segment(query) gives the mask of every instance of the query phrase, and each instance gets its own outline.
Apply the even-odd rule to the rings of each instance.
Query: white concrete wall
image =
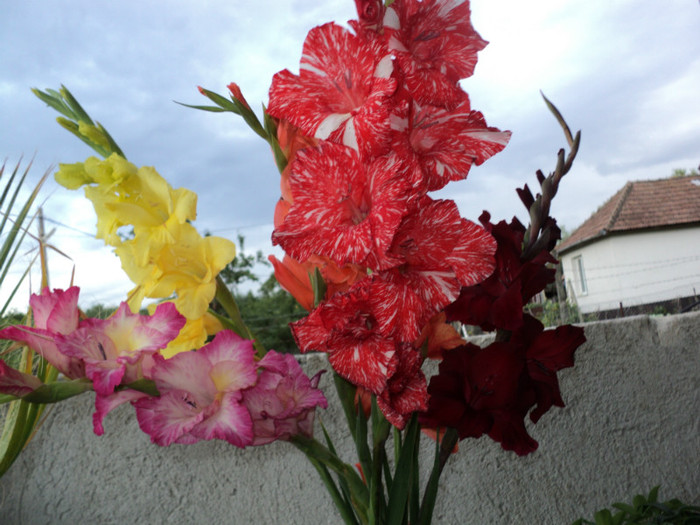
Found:
[[[562,255],[563,270],[570,298],[572,286],[581,311],[587,313],[618,308],[621,301],[624,307],[691,296],[696,292],[700,296],[700,227],[629,234],[616,234]],[[582,256],[588,292],[582,292],[578,273],[573,263],[577,256]]]
[[[700,504],[700,312],[663,318],[639,317],[584,325],[588,342],[578,350],[575,367],[560,374],[566,409],[553,409],[529,431],[540,442],[540,449],[524,459],[504,451],[488,438],[462,441],[458,454],[451,459],[442,478],[434,523],[476,525],[567,524],[598,509],[661,484],[661,499],[677,497],[687,503]],[[241,451],[221,442],[205,442],[190,446],[157,447],[139,430],[131,406],[122,407],[105,419],[106,436],[96,437],[91,429],[92,396],[88,394],[54,407],[36,437],[0,482],[0,524],[163,524],[334,524],[341,523],[315,471],[298,451],[285,442]],[[333,436],[339,435],[340,411],[337,399],[331,393],[329,410],[319,414]],[[353,445],[348,439],[338,439],[337,446],[346,459],[354,462]],[[304,365],[310,374],[325,366],[325,360],[314,356]],[[326,374],[321,387],[331,392],[331,378]],[[433,445],[425,438],[423,452],[430,453]]]

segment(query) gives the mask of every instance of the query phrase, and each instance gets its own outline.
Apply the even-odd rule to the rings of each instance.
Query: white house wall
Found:
[[[695,295],[700,293],[700,227],[626,234],[616,234],[571,251],[561,256],[569,298],[574,293],[580,309],[584,313],[614,309],[622,303],[625,307]],[[575,259],[580,256],[582,260],[586,279],[587,293],[581,289],[581,284],[575,265]]]

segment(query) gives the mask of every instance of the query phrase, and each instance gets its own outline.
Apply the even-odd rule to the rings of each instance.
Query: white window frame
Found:
[[[579,255],[572,258],[572,262],[576,279],[578,290],[579,295],[583,296],[588,295],[589,290],[588,288],[585,271],[582,255]]]

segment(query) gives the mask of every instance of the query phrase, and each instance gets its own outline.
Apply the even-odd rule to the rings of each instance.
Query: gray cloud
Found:
[[[237,231],[256,238],[247,247],[269,251],[269,225],[278,195],[278,176],[267,146],[233,116],[198,112],[171,102],[208,103],[196,90],[197,84],[224,93],[227,82],[238,81],[253,108],[264,102],[272,74],[282,68],[297,69],[305,32],[314,25],[335,19],[343,22],[353,16],[352,0],[330,2],[257,0],[226,2],[173,1],[167,4],[126,1],[95,4],[86,0],[6,3],[0,25],[0,45],[5,51],[0,62],[0,157],[13,161],[36,152],[36,177],[53,163],[82,161],[92,152],[53,122],[55,114],[31,94],[28,88],[68,86],[94,118],[103,123],[136,165],[152,165],[174,185],[187,187],[199,193],[198,228],[234,238]],[[481,55],[475,76],[462,83],[490,124],[513,131],[513,140],[504,152],[472,171],[467,181],[451,185],[438,196],[455,199],[464,215],[474,220],[487,208],[495,219],[524,216],[514,190],[526,182],[535,189],[535,169],[551,170],[557,149],[565,145],[563,136],[539,97],[540,88],[556,103],[573,128],[584,130],[580,160],[563,186],[553,209],[563,225],[572,230],[629,179],[666,177],[674,167],[693,168],[700,162],[700,100],[696,95],[700,76],[700,41],[696,35],[700,14],[697,3],[678,0],[664,2],[544,1],[536,6],[516,1],[472,0],[475,26],[491,43]],[[76,205],[79,195],[50,184],[47,211],[65,223],[90,232],[95,223],[89,207]],[[86,268],[78,280],[98,282]],[[65,240],[77,249],[78,241]],[[85,250],[100,250],[94,243]]]

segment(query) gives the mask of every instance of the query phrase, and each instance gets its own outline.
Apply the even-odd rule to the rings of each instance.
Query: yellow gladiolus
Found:
[[[122,267],[132,281],[140,285],[141,289],[134,292],[141,297],[163,298],[177,293],[176,305],[179,311],[188,319],[201,318],[214,297],[216,289],[216,276],[235,257],[235,245],[229,240],[218,237],[202,237],[189,223],[177,225],[170,225],[169,231],[174,239],[173,243],[162,246],[158,252],[152,251],[147,265],[138,265],[138,257],[132,252],[141,244],[129,241],[115,250],[122,262]]]
[[[192,320],[187,320],[185,325],[180,331],[177,337],[168,344],[164,349],[160,350],[160,354],[167,359],[179,353],[193,350],[202,347],[206,342],[208,334],[205,325],[204,317]]]

